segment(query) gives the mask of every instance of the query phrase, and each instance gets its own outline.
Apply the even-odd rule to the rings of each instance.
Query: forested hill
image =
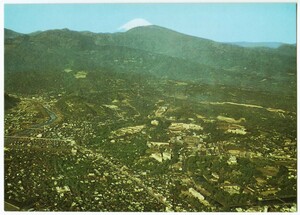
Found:
[[[20,34],[5,28],[5,73],[14,75],[5,76],[6,89],[19,84],[17,78],[11,78],[18,75],[25,80],[27,76],[21,73],[30,73],[47,75],[51,85],[51,73],[64,71],[66,69],[77,71],[83,70],[92,71],[102,70],[115,72],[145,74],[160,78],[188,81],[211,85],[224,85],[234,87],[240,87],[245,89],[287,94],[296,94],[296,47],[284,44],[276,48],[267,48],[263,47],[249,48],[231,44],[220,43],[210,40],[186,35],[172,30],[157,26],[148,26],[144,27],[137,27],[126,32],[109,34],[105,33],[77,32],[66,29],[58,30],[51,30],[29,34]]]

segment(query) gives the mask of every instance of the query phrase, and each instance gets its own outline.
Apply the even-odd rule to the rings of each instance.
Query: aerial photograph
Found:
[[[9,3],[5,1],[4,6],[3,41],[4,69],[3,74],[4,92],[3,117],[4,125],[2,150],[3,154],[3,196],[2,204],[5,212],[15,211],[42,212],[297,212],[297,6],[296,2],[282,3],[70,3]]]

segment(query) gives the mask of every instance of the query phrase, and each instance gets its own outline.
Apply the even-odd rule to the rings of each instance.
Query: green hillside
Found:
[[[89,32],[77,32],[66,29],[46,31],[31,35],[22,35],[13,39],[10,37],[5,39],[5,73],[26,72],[48,73],[52,71],[62,71],[67,68],[74,70],[96,70],[101,67],[118,72],[131,72],[145,74],[151,74],[159,78],[169,78],[175,80],[195,81],[201,83],[226,85],[247,88],[247,89],[289,94],[294,92],[296,85],[295,81],[296,67],[295,49],[286,45],[273,50],[258,48],[244,48],[232,45],[219,43],[209,40],[189,36],[156,26],[134,28],[126,33],[104,34],[96,34]],[[9,77],[6,76],[6,86],[11,87]],[[6,29],[7,35],[10,31]]]
[[[271,61],[274,62],[271,66],[278,69],[278,65],[282,69],[292,69],[296,63],[295,59],[291,59],[284,57],[280,50],[267,50],[259,48],[253,49],[245,48],[233,45],[219,43],[209,40],[186,35],[157,26],[148,26],[146,27],[137,27],[125,33],[117,34],[116,35],[112,34],[111,39],[113,42],[123,46],[131,47],[139,49],[181,58],[195,62],[204,64],[219,68],[228,69],[237,66],[246,67],[250,70],[259,70],[261,73],[267,66],[270,70],[268,63]],[[289,63],[283,65],[280,61],[288,61]],[[296,51],[295,46],[291,51],[292,53]]]
[[[5,36],[4,34],[5,39],[10,39],[18,37],[24,35],[22,34],[9,29],[4,29],[4,32]]]

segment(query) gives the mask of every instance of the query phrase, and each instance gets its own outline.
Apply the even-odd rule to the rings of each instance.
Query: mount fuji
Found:
[[[128,22],[120,27],[119,28],[118,30],[128,31],[129,30],[136,27],[146,26],[153,25],[150,22],[144,19],[140,18],[135,18],[137,19],[134,19]]]

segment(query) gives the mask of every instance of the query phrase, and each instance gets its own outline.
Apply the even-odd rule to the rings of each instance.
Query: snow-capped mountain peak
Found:
[[[147,20],[140,18],[136,18],[138,19],[134,19],[130,21],[123,25],[124,26],[119,27],[119,30],[127,31],[133,28],[142,26],[146,26],[153,25],[148,21]]]

